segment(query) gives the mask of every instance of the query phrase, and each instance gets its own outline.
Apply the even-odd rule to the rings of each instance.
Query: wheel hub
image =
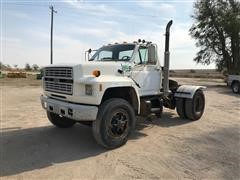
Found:
[[[236,85],[234,86],[233,87],[234,92],[238,92],[238,86]]]
[[[117,111],[119,112],[115,112],[112,117],[110,123],[110,134],[115,137],[117,137],[121,136],[126,132],[128,125],[128,121],[129,119],[127,113],[122,111]]]

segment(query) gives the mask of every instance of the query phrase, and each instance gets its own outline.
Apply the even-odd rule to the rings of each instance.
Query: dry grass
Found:
[[[28,75],[24,72],[10,72],[12,73],[7,73],[7,77],[10,78],[26,78],[27,76]]]
[[[191,69],[187,70],[170,70],[170,77],[175,77],[192,78],[209,78],[220,79],[224,79],[224,75],[219,72],[213,69],[205,69],[207,70],[200,69],[198,70],[194,69]]]
[[[0,82],[1,86],[11,86],[16,87],[33,86],[40,86],[41,84],[41,80],[37,80],[36,77],[36,75],[31,74],[27,74],[26,78],[11,78],[5,77],[0,79]]]

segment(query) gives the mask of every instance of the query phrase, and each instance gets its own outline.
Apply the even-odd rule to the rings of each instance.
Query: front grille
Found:
[[[49,67],[45,69],[45,77],[55,77],[68,78],[72,78],[73,73],[72,72],[72,68],[70,67]]]
[[[63,94],[73,95],[73,71],[71,67],[47,67],[49,68],[45,68],[44,77],[44,87],[45,91],[53,92]]]
[[[51,82],[45,81],[45,90],[47,91],[59,93],[68,94],[72,94],[72,84],[63,83],[55,82]]]

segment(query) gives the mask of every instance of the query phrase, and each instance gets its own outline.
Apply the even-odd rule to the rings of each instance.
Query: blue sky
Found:
[[[215,68],[215,65],[205,66],[195,63],[193,59],[197,51],[194,40],[189,36],[189,29],[193,21],[190,16],[192,12],[193,1],[187,0],[180,1],[176,0],[171,1],[169,0],[150,1],[140,0],[121,0],[112,1],[106,0],[102,1],[90,0],[73,0],[51,1],[36,1],[22,0],[17,1],[9,0],[1,0],[1,41],[2,49],[1,62],[12,65],[16,64],[23,68],[26,62],[43,66],[49,64],[50,26],[50,12],[49,5],[53,5],[57,12],[54,16],[54,63],[73,63],[80,63],[84,61],[84,51],[90,48],[95,49],[105,44],[124,41],[131,42],[140,38],[157,43],[159,58],[163,63],[164,39],[164,31],[166,23],[171,19],[174,21],[171,32],[170,46],[171,56],[171,60],[170,65],[171,69]]]

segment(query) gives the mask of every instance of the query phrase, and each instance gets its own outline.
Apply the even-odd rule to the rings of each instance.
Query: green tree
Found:
[[[7,64],[6,67],[8,69],[12,69],[11,65]]]
[[[3,70],[7,69],[7,66],[0,61],[0,70]]]
[[[198,63],[209,65],[211,63],[215,63],[218,70],[222,70],[226,68],[229,73],[233,73],[240,72],[240,1],[236,0],[199,0],[194,3],[194,13],[192,16],[195,22],[190,29],[190,35],[197,40],[196,46],[200,48],[200,50],[194,59]]]
[[[4,65],[0,60],[0,69],[4,69],[5,66]]]
[[[27,63],[26,62],[24,70],[25,69],[27,71],[31,71],[32,70],[30,65],[31,64]]]
[[[39,70],[39,66],[37,64],[33,64],[32,67],[32,68],[34,71],[38,71]]]

